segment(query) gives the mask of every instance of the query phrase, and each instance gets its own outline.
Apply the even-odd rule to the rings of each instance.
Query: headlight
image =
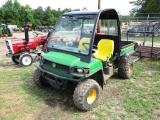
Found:
[[[85,74],[89,74],[89,68],[74,68],[74,73]]]
[[[79,73],[83,73],[83,69],[79,68],[77,68],[77,72]]]

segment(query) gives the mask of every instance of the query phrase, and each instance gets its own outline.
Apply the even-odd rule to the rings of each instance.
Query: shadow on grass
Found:
[[[28,83],[24,85],[23,88],[26,91],[24,92],[28,94],[32,97],[31,101],[33,105],[33,107],[35,107],[34,102],[36,105],[38,101],[39,104],[41,104],[39,109],[41,112],[39,113],[41,113],[39,117],[42,118],[45,116],[48,117],[45,114],[45,113],[50,115],[53,114],[53,111],[59,112],[61,113],[58,113],[63,115],[63,113],[66,114],[70,113],[73,114],[80,114],[84,113],[84,112],[80,110],[74,105],[73,98],[73,89],[72,91],[64,90],[59,90],[55,88],[51,87],[51,86],[45,89],[40,89],[34,84],[33,80],[25,81]],[[114,81],[118,80],[124,80],[119,78],[117,73],[115,71],[115,73],[110,79],[110,81],[116,82]]]
[[[73,97],[73,93],[69,93],[69,92],[65,90],[63,91],[55,91],[60,95],[54,96],[52,96],[45,98],[45,104],[52,108],[58,107],[61,108],[62,111],[73,112],[78,111],[80,112],[80,110],[78,110],[78,109],[74,104],[73,99],[72,95]]]
[[[5,67],[3,68],[7,67],[10,67],[21,68],[22,66],[18,64],[16,64],[12,62],[7,62],[5,61],[0,63],[0,67]]]
[[[118,72],[114,72],[114,74],[108,79],[115,80],[124,80],[124,81],[128,79],[126,79],[120,78],[118,74]]]
[[[50,86],[46,88],[42,89],[38,88],[35,84],[34,86],[34,82],[30,82],[29,84],[24,84],[26,85],[22,86],[26,93],[30,95],[28,96],[30,96],[35,100],[30,101],[31,103],[32,101],[31,106],[35,107],[34,103],[35,101],[35,105],[37,101],[39,103],[44,107],[42,107],[42,111],[44,111],[43,109],[50,109],[54,110],[52,109],[58,109],[56,108],[60,109],[60,112],[63,111],[68,113],[69,112],[81,111],[74,105],[73,98],[73,92],[65,90],[59,90]],[[35,98],[37,99],[34,99]]]

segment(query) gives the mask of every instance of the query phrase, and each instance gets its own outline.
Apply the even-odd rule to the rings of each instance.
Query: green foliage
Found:
[[[71,11],[71,9],[66,9],[62,10],[60,9],[56,10],[52,9],[48,6],[48,7],[44,9],[40,6],[36,9],[32,9],[29,5],[23,6],[16,0],[7,0],[5,4],[0,7],[0,23],[13,24],[18,25],[20,28],[23,24],[27,23],[28,24],[32,24],[34,26],[39,26],[43,25],[52,26],[55,24],[58,19],[64,12]]]
[[[127,22],[131,20],[132,18],[133,20],[133,16],[129,15],[130,16],[126,15],[125,16],[123,15],[119,15],[119,20],[120,18],[121,22]]]
[[[136,6],[132,9],[131,14],[136,14],[138,17],[139,13],[142,17],[142,15],[145,16],[149,13],[157,13],[155,14],[151,14],[151,16],[154,16],[158,13],[160,13],[160,9],[159,4],[160,6],[160,1],[158,0],[136,0],[132,1],[129,3],[134,5],[132,6]]]

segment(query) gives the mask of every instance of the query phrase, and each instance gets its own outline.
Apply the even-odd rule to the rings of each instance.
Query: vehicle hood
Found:
[[[80,61],[80,58],[72,55],[70,54],[63,53],[59,52],[54,52],[50,51],[52,52],[44,53],[41,54],[43,58],[49,61],[50,61],[61,64],[69,66],[79,66],[80,67],[87,66],[90,64]]]
[[[91,62],[89,63],[84,62],[80,60],[80,58],[73,55],[59,52],[55,52],[51,51],[47,53],[43,52],[41,55],[43,58],[47,60],[52,62],[57,63],[68,66],[73,67],[88,68],[90,69],[90,72],[91,74],[103,68],[102,62],[94,58],[91,58]]]
[[[47,53],[43,52],[41,55],[42,57],[47,60],[57,63],[65,65],[72,67],[74,66],[81,67],[89,68],[93,66],[95,64],[100,64],[98,65],[99,67],[102,66],[99,62],[99,60],[97,60],[93,58],[92,58],[90,63],[87,63],[80,60],[80,58],[70,54],[59,52],[54,52],[52,51]]]

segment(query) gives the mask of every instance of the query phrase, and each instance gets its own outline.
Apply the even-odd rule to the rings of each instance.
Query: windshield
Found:
[[[76,53],[87,54],[89,53],[90,42],[94,26],[95,22],[95,15],[78,15],[74,16],[62,16],[60,20],[59,20],[54,28],[54,29],[50,37],[49,38],[48,45],[47,43],[47,48],[53,48],[50,50],[61,50],[68,51]]]

